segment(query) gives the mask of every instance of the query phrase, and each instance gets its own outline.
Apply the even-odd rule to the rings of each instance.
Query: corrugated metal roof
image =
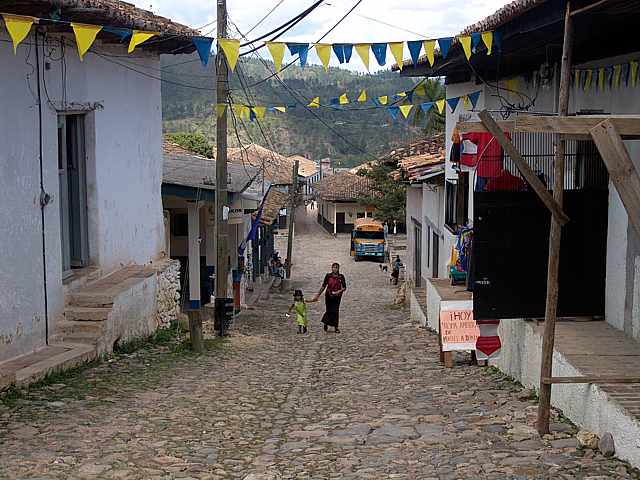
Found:
[[[164,141],[163,146],[163,184],[177,185],[215,191],[216,172],[216,161],[186,150],[178,145]],[[227,164],[228,182],[227,188],[229,192],[238,193],[244,191],[258,174],[258,169],[234,164]]]

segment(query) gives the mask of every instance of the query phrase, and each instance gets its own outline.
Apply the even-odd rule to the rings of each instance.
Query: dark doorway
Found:
[[[422,228],[418,225],[414,225],[414,279],[416,287],[421,287],[422,271],[421,273],[422,255]]]
[[[435,232],[433,233],[432,250],[432,278],[439,278],[439,235]]]

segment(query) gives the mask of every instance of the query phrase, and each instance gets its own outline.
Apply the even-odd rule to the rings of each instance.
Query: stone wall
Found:
[[[159,268],[157,276],[158,277],[157,294],[157,308],[156,317],[158,328],[165,328],[178,319],[180,294],[180,262],[177,260],[167,260],[163,265],[164,268]]]

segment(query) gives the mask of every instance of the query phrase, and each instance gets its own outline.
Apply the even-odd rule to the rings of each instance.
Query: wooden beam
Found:
[[[543,378],[552,376],[553,357],[555,338],[555,328],[559,291],[559,274],[562,224],[557,216],[553,216],[550,224],[545,318],[541,359],[541,366],[537,423],[537,431],[541,436],[550,433],[551,385],[543,382]],[[567,0],[565,14],[563,45],[558,102],[559,115],[567,116],[569,102],[573,40],[573,25],[571,17],[571,0]],[[553,199],[561,209],[563,204],[566,143],[566,139],[561,135],[556,148],[554,163]]]
[[[497,123],[485,109],[479,115],[482,122],[488,132],[492,134],[505,151],[513,161],[518,169],[525,179],[537,194],[561,225],[566,224],[570,218],[562,211],[562,207],[557,203],[547,189],[526,162],[510,140],[505,135]]]
[[[640,116],[607,116],[599,115],[593,116],[589,115],[581,116],[543,116],[523,115],[511,120],[497,122],[502,131],[514,133],[555,133],[580,136],[590,136],[590,130],[605,120],[611,120],[620,135],[624,137],[635,137],[640,136]],[[460,133],[473,132],[488,132],[481,121],[458,122],[457,127]]]
[[[618,132],[613,122],[608,119],[591,129],[591,135],[609,172],[612,181],[620,197],[629,217],[629,222],[640,236],[640,177]]]
[[[600,376],[594,375],[596,376],[566,377],[543,377],[542,382],[547,385],[556,384],[629,384],[640,383],[640,377],[614,377]]]

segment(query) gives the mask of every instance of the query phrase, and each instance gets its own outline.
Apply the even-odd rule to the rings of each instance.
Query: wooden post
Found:
[[[204,346],[202,326],[201,309],[197,309],[195,310],[188,310],[187,312],[189,319],[189,327],[190,335],[191,347],[193,351],[200,354],[204,352]]]
[[[558,283],[562,225],[556,216],[552,215],[549,240],[549,252],[544,332],[541,359],[541,372],[537,426],[538,434],[543,435],[549,433],[549,424],[551,401],[551,384],[543,382],[543,378],[550,378],[552,374],[552,368],[559,287]],[[562,61],[559,94],[559,115],[567,116],[568,112],[573,37],[571,13],[571,1],[569,0],[566,5]],[[566,140],[560,135],[556,150],[554,168],[553,198],[562,209],[563,201]]]
[[[289,205],[287,210],[288,216],[288,233],[287,254],[286,277],[288,280],[291,276],[292,256],[292,252],[294,229],[296,202],[298,183],[298,177],[299,161],[295,159],[292,175],[292,190],[290,193]]]

